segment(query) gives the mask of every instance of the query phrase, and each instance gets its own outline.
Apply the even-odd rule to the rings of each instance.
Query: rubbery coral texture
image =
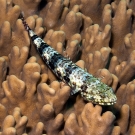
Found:
[[[135,24],[135,0],[0,0],[0,83],[0,135],[135,135],[135,79],[135,30],[134,32]],[[28,34],[24,27],[20,18],[22,14],[32,30],[48,44],[62,55],[70,59],[80,67],[91,74],[98,78],[104,83],[113,88],[114,91],[117,97],[117,102],[112,106],[105,106],[95,105],[90,102],[85,102],[79,93],[72,96],[69,94],[72,90],[68,85],[59,80],[44,63],[39,55],[30,39]]]

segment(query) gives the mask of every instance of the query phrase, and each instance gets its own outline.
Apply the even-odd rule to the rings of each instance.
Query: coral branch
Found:
[[[0,28],[5,20],[6,21],[10,22],[12,28],[14,28],[14,27],[19,16],[21,11],[19,6],[17,5],[16,4],[13,8],[12,5],[13,4],[12,0],[8,1],[8,2],[4,0],[1,0],[0,3],[1,6],[0,11]],[[13,16],[15,17],[12,17]]]
[[[25,46],[29,47],[30,41],[28,37],[28,35],[24,28],[23,24],[22,26],[22,21],[18,19],[16,22],[14,33],[12,30],[11,32],[11,27],[9,22],[5,21],[2,26],[1,30],[0,45],[0,56],[7,56],[10,52],[13,46],[18,46],[19,48],[23,48],[21,47]]]
[[[74,113],[70,114],[65,124],[65,126],[64,130],[66,135],[76,135],[74,134],[83,135],[93,134],[97,135],[95,134],[103,135],[107,135],[111,133],[112,129],[112,124],[115,118],[113,114],[110,112],[109,111],[104,113],[103,113],[102,117],[101,114],[102,108],[100,106],[96,106],[94,107],[91,103],[87,103],[89,104],[86,104],[81,115],[82,126],[79,126],[78,122],[77,121],[76,115]]]
[[[7,69],[7,64],[6,60],[2,57],[0,57],[0,99],[3,98],[4,94],[2,87],[2,82],[5,81],[6,77]]]
[[[128,132],[130,132],[133,126],[135,121],[134,112],[135,95],[134,92],[135,94],[135,81],[131,81],[133,82],[130,82],[126,85],[122,85],[118,90],[116,94],[118,98],[118,100],[117,105],[116,103],[117,108],[122,108],[120,107],[124,104],[127,104],[128,106],[123,106],[122,111],[122,116],[123,118],[121,119],[125,119],[127,122],[128,118],[128,114],[129,110],[128,105],[130,107],[130,111],[131,109],[130,114],[129,128]],[[124,124],[123,127],[125,124],[125,129],[127,128],[127,124],[126,126],[127,123],[123,123]],[[121,126],[122,122],[119,121],[119,122]],[[125,131],[123,128],[122,132],[126,132]]]
[[[81,59],[85,60],[87,56],[88,53],[94,53],[94,51],[98,51],[103,47],[108,47],[109,45],[110,38],[111,34],[111,29],[110,25],[106,25],[103,31],[101,32],[99,29],[99,25],[95,24],[96,25],[92,25],[87,28],[86,29],[84,35],[85,33],[85,36],[82,43],[83,47],[82,51],[82,55]]]
[[[111,52],[111,49],[107,47],[103,47],[98,51],[96,51],[92,53],[89,53],[87,58],[84,60],[86,63],[86,67],[88,71],[89,72],[94,75],[97,70],[100,69],[105,68],[106,65],[108,61],[110,52]]]
[[[90,17],[93,21],[95,23],[100,25],[102,14],[103,9],[106,4],[109,4],[110,0],[105,0],[107,1],[101,0],[103,1],[97,0],[94,1],[90,0],[81,0],[81,6],[80,4],[81,8],[81,12],[85,15]]]
[[[120,135],[120,130],[121,130],[119,126],[114,126],[113,130],[111,134],[112,135]]]
[[[9,55],[9,75],[14,75],[19,78],[20,78],[20,74],[24,65],[26,62],[28,55],[28,50],[29,52],[28,47],[24,47],[21,49],[20,49],[16,46],[15,45],[12,49],[11,53]]]
[[[44,124],[42,122],[38,122],[35,128],[29,133],[29,135],[44,135],[42,134],[44,129]],[[27,135],[27,134],[23,134],[23,135]],[[45,134],[44,134],[45,135]]]
[[[125,84],[129,82],[132,78],[134,76],[135,70],[135,59],[134,61],[135,57],[134,59],[135,55],[135,51],[132,51],[132,52],[128,58],[128,60],[126,61],[124,61],[119,64],[115,67],[115,73],[114,74],[118,77],[119,81],[121,84]],[[126,76],[124,79],[125,74]]]
[[[16,134],[20,135],[24,133],[25,131],[26,126],[27,122],[27,117],[25,116],[21,116],[20,109],[21,108],[15,108],[13,114],[14,115],[8,115],[4,120],[2,126],[2,133],[1,131],[0,135],[16,135]]]
[[[118,126],[121,128],[121,134],[126,134],[128,130],[128,126],[129,122],[128,124],[129,120],[129,106],[125,104],[121,107],[120,117],[117,121]]]
[[[123,54],[124,53],[122,48],[125,48],[120,46],[125,42],[123,42],[124,38],[126,35],[127,34],[131,32],[131,19],[132,11],[131,9],[127,9],[126,0],[121,0],[118,5],[116,9],[114,18],[112,20],[112,51],[113,55],[116,55],[119,59],[119,54]],[[113,4],[115,4],[114,2]]]
[[[44,106],[43,107],[41,111],[41,119],[43,122],[45,126],[45,129],[47,133],[47,135],[55,135],[59,133],[60,129],[60,128],[62,125],[64,121],[63,116],[62,114],[58,114],[55,118],[55,114],[54,110],[55,111],[51,105],[48,104]]]
[[[61,0],[54,0],[53,2],[49,3],[48,8],[46,12],[46,14],[44,18],[44,25],[47,29],[48,30],[55,27],[57,24],[58,26],[58,22],[60,18],[63,7],[63,1]]]
[[[60,83],[56,81],[55,81],[51,83],[50,88],[47,84],[43,83],[39,84],[38,87],[38,97],[40,98],[38,98],[40,106],[46,104],[51,104],[53,107],[56,114],[57,114],[62,111],[64,105],[68,99],[70,94],[70,90],[69,86],[67,86],[61,87]]]
[[[36,86],[40,78],[40,73],[41,69],[39,65],[39,64],[32,62],[34,63],[28,63],[24,65],[22,73],[22,79],[25,83],[27,91],[26,89],[27,96],[26,94],[26,96],[30,98],[33,96],[36,90]]]
[[[82,24],[82,14],[79,12],[70,11],[67,15],[65,19],[64,23],[61,27],[60,29],[64,31],[66,34],[66,39],[70,39],[73,35],[80,32],[80,28]]]
[[[13,0],[14,4],[19,5],[22,11],[24,12],[25,16],[26,17],[36,14],[38,14],[38,7],[41,1],[42,0],[21,0],[23,1],[17,0]]]

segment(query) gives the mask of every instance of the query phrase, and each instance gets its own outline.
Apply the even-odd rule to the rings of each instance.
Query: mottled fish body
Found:
[[[79,67],[77,65],[67,58],[64,57],[46,43],[32,31],[26,23],[24,19],[22,19],[24,25],[32,41],[36,47],[36,48],[43,60],[46,64],[53,72],[58,78],[67,84],[72,88],[71,95],[76,94],[74,93],[80,92],[82,97],[84,98],[84,100],[91,102],[95,104],[104,105],[112,105],[117,102],[116,101],[117,99],[114,93],[112,88],[107,85],[103,83],[97,78],[85,71]]]

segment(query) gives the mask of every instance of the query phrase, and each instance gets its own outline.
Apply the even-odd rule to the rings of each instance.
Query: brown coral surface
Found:
[[[135,79],[135,30],[135,0],[0,0],[0,135],[83,135],[135,135]],[[117,97],[117,103],[112,106],[101,106],[88,103],[82,99],[78,92],[76,95],[70,96],[71,88],[59,80],[44,63],[38,54],[25,29],[20,18],[20,14],[23,14],[28,24],[33,31],[52,47],[65,57],[68,57],[79,66],[91,74],[101,79],[101,81],[112,87]]]

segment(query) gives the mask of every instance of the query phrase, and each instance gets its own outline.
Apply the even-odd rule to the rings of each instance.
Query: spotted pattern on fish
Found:
[[[95,104],[104,105],[112,105],[117,102],[116,101],[117,99],[114,93],[112,88],[105,84],[100,81],[100,79],[96,78],[92,75],[85,71],[79,67],[77,65],[67,58],[64,57],[55,50],[50,46],[46,43],[32,31],[24,19],[23,17],[22,20],[22,21],[32,41],[36,47],[37,50],[45,63],[53,72],[58,78],[70,86],[72,90],[71,91],[71,95],[76,94],[74,93],[80,92],[80,93],[84,100],[91,102]]]

